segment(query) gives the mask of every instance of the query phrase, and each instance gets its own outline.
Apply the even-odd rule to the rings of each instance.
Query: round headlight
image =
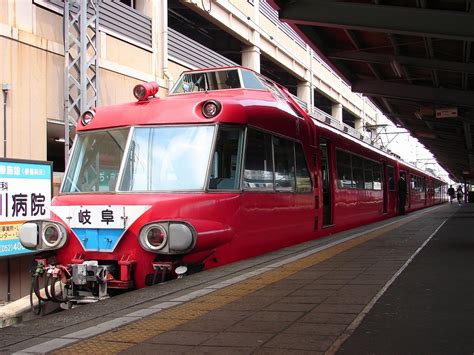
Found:
[[[218,101],[214,100],[209,100],[204,103],[202,109],[202,113],[205,118],[212,118],[216,116],[221,110],[221,105]]]
[[[146,98],[146,88],[142,85],[136,85],[133,90],[133,93],[135,97],[139,100],[142,100]]]
[[[151,97],[155,97],[156,93],[158,92],[159,88],[158,84],[155,82],[148,82],[150,83],[145,83],[136,85],[133,90],[133,94],[137,100],[142,101],[146,100]]]
[[[146,230],[146,234],[145,241],[148,247],[153,250],[157,250],[161,249],[166,245],[167,239],[167,233],[164,227],[160,225],[152,225]]]
[[[43,230],[43,234],[42,238],[45,245],[49,247],[54,247],[58,245],[61,241],[61,232],[58,226],[53,224],[50,224],[45,226]]]
[[[95,112],[91,110],[87,110],[89,111],[84,112],[81,118],[81,124],[85,126],[89,124],[95,116]]]

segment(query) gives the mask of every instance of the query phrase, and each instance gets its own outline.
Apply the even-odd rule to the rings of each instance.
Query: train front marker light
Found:
[[[84,112],[81,117],[81,122],[83,126],[85,126],[89,124],[95,116],[95,111],[93,110],[88,110]]]
[[[50,224],[52,225],[48,225],[44,228],[43,235],[43,241],[47,246],[52,247],[56,246],[59,243],[60,239],[60,233],[59,229],[56,225]]]
[[[155,97],[155,96],[158,91],[159,87],[157,83],[155,82],[148,82],[150,83],[139,84],[134,87],[133,92],[134,95],[137,100],[141,101],[145,101],[147,100],[151,97]]]
[[[64,244],[66,237],[66,232],[64,228],[62,228],[59,224],[55,223],[49,223],[47,222],[42,224],[42,243],[45,249],[55,249]]]
[[[39,243],[38,236],[38,225],[35,223],[24,223],[24,224],[20,226],[19,233],[19,239],[22,246],[28,249],[29,249],[33,250],[37,248]]]
[[[140,241],[144,247],[150,250],[155,251],[162,249],[166,245],[168,238],[166,229],[162,225],[158,224],[153,224],[146,227],[140,234]]]
[[[220,113],[221,109],[222,105],[221,107],[221,103],[215,100],[209,100],[205,102],[204,103],[202,107],[202,113],[205,118],[212,118],[216,116]]]

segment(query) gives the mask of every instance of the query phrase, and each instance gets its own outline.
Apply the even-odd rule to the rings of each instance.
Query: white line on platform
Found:
[[[361,312],[347,328],[343,334],[339,336],[329,349],[325,353],[325,355],[334,355],[338,351],[340,347],[352,334],[360,324],[367,314],[368,314],[375,304],[386,291],[398,277],[408,266],[413,260],[429,242],[437,233],[447,221],[449,219],[445,219],[435,230],[424,242],[411,256],[404,264],[392,277],[364,308]]]

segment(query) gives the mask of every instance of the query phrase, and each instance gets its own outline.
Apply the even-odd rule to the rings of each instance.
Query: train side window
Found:
[[[278,191],[294,191],[295,185],[295,176],[294,149],[294,143],[290,141],[277,137],[273,137],[273,143],[275,166],[275,189]]]
[[[360,157],[355,155],[352,155],[352,167],[353,187],[354,187],[358,189],[364,189],[364,185],[363,166],[363,158]]]
[[[352,181],[351,160],[351,156],[350,154],[340,150],[337,150],[337,163],[338,185],[339,188],[352,188]]]
[[[272,136],[268,134],[250,129],[248,131],[243,182],[244,189],[251,190],[257,189],[262,190],[273,191],[274,185],[273,160],[272,143]]]
[[[390,166],[387,166],[388,181],[388,185],[389,191],[395,191],[395,174],[394,167]]]
[[[310,176],[302,146],[298,143],[295,143],[296,168],[296,192],[310,192],[312,189],[312,185]]]
[[[381,171],[382,167],[381,164],[374,162],[373,163],[373,189],[376,190],[382,190],[382,175]]]
[[[211,171],[209,175],[209,190],[236,190],[240,188],[240,171],[243,141],[243,128],[221,126],[219,129],[211,166]]]
[[[374,188],[373,168],[373,164],[371,160],[365,160],[363,161],[364,165],[364,189],[371,190]]]
[[[410,180],[411,182],[410,187],[411,191],[416,191],[417,185],[416,180],[416,176],[412,174],[410,174]]]

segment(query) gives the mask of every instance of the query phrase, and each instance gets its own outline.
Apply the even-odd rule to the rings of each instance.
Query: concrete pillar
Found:
[[[310,83],[307,81],[299,81],[297,87],[297,97],[304,101],[307,105],[308,109],[309,110],[311,106],[311,90]]]
[[[362,133],[364,130],[364,120],[361,118],[360,117],[356,117],[354,121],[354,128],[358,131]]]
[[[251,69],[257,72],[260,72],[260,49],[256,46],[247,46],[249,47],[244,47],[241,52],[242,58],[242,65]]]
[[[342,104],[338,103],[336,103],[332,105],[331,111],[331,115],[340,122],[342,123],[343,121],[343,108]]]

